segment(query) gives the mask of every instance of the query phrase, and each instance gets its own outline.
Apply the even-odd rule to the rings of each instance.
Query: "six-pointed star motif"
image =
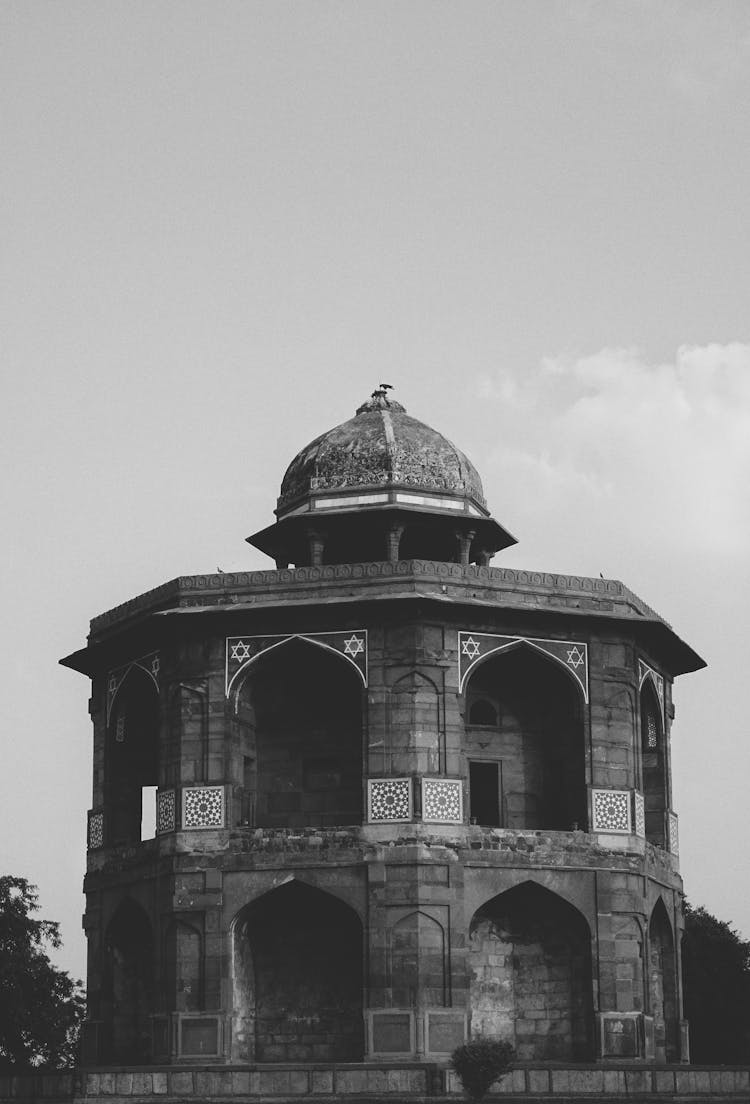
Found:
[[[462,653],[471,659],[475,658],[479,655],[480,649],[479,643],[470,636],[470,637],[462,642]]]
[[[364,652],[364,642],[362,638],[353,634],[350,638],[345,641],[344,653],[354,658],[358,654]]]
[[[250,650],[249,645],[240,640],[237,644],[231,647],[231,658],[239,662],[242,662],[250,656]]]
[[[576,645],[567,651],[567,661],[572,667],[577,668],[584,663],[584,655]]]

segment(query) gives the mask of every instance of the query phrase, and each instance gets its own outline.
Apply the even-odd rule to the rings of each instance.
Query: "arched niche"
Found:
[[[363,926],[357,914],[338,898],[293,879],[261,896],[240,911],[232,926],[235,1060],[265,1062],[312,1061],[361,1061],[364,1054],[362,999]]]
[[[136,1064],[148,1061],[151,1055],[151,1016],[153,1012],[153,986],[154,950],[152,926],[144,909],[130,898],[126,898],[117,908],[106,928],[103,949],[104,959],[102,999],[102,1016],[105,1026],[104,1049],[108,1063]]]
[[[396,1008],[421,1007],[444,1007],[447,1003],[446,934],[442,924],[435,918],[420,910],[415,910],[399,918],[390,929],[388,939],[388,984],[392,1006]]]
[[[646,838],[651,843],[662,848],[667,847],[666,828],[666,811],[668,806],[667,765],[665,733],[660,704],[651,678],[647,678],[643,683],[640,693],[640,714],[642,771],[645,813]]]
[[[648,929],[649,955],[649,994],[650,1012],[654,1019],[656,1061],[676,1061],[679,1057],[679,1017],[677,987],[677,969],[673,929],[663,901],[659,897],[652,912]]]
[[[202,933],[192,925],[180,919],[175,919],[170,922],[167,928],[164,941],[164,967],[166,1006],[169,1011],[191,1012],[200,1010],[203,1005],[203,976]]]
[[[548,830],[570,830],[575,826],[586,827],[586,802],[582,695],[574,676],[561,664],[524,642],[514,647],[489,656],[472,671],[465,685],[465,750],[469,766],[470,817],[479,824],[517,829]]]
[[[238,756],[235,772],[241,786],[242,820],[258,827],[282,828],[325,827],[359,824],[362,820],[362,681],[357,671],[337,654],[300,639],[292,639],[282,647],[269,650],[250,666],[237,694]]]
[[[134,843],[141,840],[141,826],[143,814],[143,789],[158,786],[160,711],[159,693],[152,677],[137,665],[132,665],[118,689],[111,708],[106,736],[105,755],[105,805],[107,824],[108,842],[112,844]]]
[[[391,769],[395,772],[410,772],[437,773],[441,770],[440,757],[441,742],[440,735],[440,700],[437,687],[428,677],[417,671],[411,671],[400,677],[391,688],[388,700],[388,728]]]
[[[467,963],[469,968],[471,1031],[473,1037],[485,1035],[507,1039],[515,1046],[520,1061],[587,1061],[593,1057],[593,1030],[591,948],[591,932],[583,915],[564,899],[532,882],[524,882],[489,900],[476,911],[470,923]]]

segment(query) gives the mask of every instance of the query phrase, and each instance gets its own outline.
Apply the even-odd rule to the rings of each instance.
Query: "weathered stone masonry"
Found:
[[[687,1028],[681,1017],[680,953],[682,896],[669,765],[673,678],[703,663],[663,620],[619,582],[491,568],[488,556],[514,540],[487,513],[476,473],[446,450],[449,443],[378,394],[336,433],[353,455],[340,486],[330,463],[315,470],[312,445],[291,464],[274,526],[251,539],[277,559],[277,570],[179,578],[92,621],[88,647],[63,661],[91,676],[94,766],[87,880],[88,990],[87,1059],[99,1063],[149,1062],[282,1063],[443,1058],[471,1032],[508,1036],[524,1061],[687,1060]],[[142,840],[143,803],[156,790],[156,838]],[[400,443],[399,468],[380,471],[391,438]],[[377,558],[356,563],[364,545]]]

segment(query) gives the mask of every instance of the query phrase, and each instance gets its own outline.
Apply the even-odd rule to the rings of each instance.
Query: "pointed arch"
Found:
[[[438,773],[441,769],[442,751],[441,696],[435,682],[420,671],[413,669],[402,674],[391,686],[387,701],[387,743],[389,759],[389,771],[397,773],[407,773],[415,770],[421,773]]]
[[[367,665],[367,630],[352,630],[348,638],[346,632],[317,633],[313,634],[296,633],[282,636],[260,637],[226,638],[226,696],[235,695],[235,701],[250,667],[270,652],[284,647],[295,641],[304,643],[332,654],[355,670],[364,686],[368,686]]]
[[[281,1062],[292,1060],[361,1060],[364,1053],[362,1019],[363,927],[358,914],[338,897],[293,878],[263,894],[239,910],[232,924],[234,1015],[233,1037],[237,1040],[235,1059],[244,1061]]]
[[[159,739],[161,723],[160,697],[152,675],[141,666],[132,663],[117,688],[106,734],[104,760],[105,811],[108,827],[108,839],[114,844],[140,842],[143,811],[143,790],[158,786],[159,758]]]
[[[388,930],[388,975],[387,982],[391,997],[391,1006],[397,1008],[416,1007],[418,1003],[431,1007],[444,1007],[448,1002],[446,947],[446,935],[444,927],[437,918],[421,909],[415,909],[398,918]]]
[[[652,911],[648,927],[649,959],[649,997],[650,1011],[654,1021],[656,1061],[677,1061],[679,1050],[677,968],[674,933],[672,923],[661,895],[657,900]]]
[[[470,818],[483,826],[517,829],[568,831],[587,824],[585,769],[584,713],[581,695],[566,665],[524,642],[514,641],[506,647],[489,649],[482,661],[472,667],[465,684],[464,745],[468,762]],[[495,714],[495,724],[475,723],[474,703],[481,702]],[[479,722],[491,719],[480,715]]]
[[[203,1007],[203,991],[204,987],[203,966],[203,936],[196,926],[179,917],[175,917],[170,921],[165,932],[163,960],[165,964],[164,972],[166,1004],[167,1010],[184,1012],[197,1011]]]
[[[524,637],[460,631],[458,635],[459,653],[459,692],[463,691],[468,677],[491,656],[524,646],[539,653],[565,669],[582,695],[584,702],[589,701],[588,678],[588,647],[585,642]]]
[[[667,832],[666,815],[669,804],[665,729],[657,695],[651,680],[643,682],[640,695],[641,768],[644,802],[646,839],[657,847],[667,848]]]
[[[469,925],[468,960],[470,975],[471,1034],[499,1036],[512,1040],[521,1060],[590,1060],[593,1050],[591,932],[585,916],[566,899],[529,879],[487,900],[474,914]],[[543,1023],[536,1014],[543,1006],[545,1014]]]
[[[153,929],[147,913],[132,897],[125,897],[116,908],[105,929],[103,945],[103,980],[102,1003],[103,1020],[108,1027],[108,1037],[104,1041],[104,1049],[109,1062],[134,1063],[148,1061],[151,1053],[151,1016],[153,1012],[153,980],[154,958]]]

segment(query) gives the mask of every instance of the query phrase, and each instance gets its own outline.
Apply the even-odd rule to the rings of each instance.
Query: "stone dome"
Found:
[[[408,415],[401,404],[387,397],[387,392],[382,388],[358,408],[354,417],[317,437],[295,456],[284,475],[276,511],[279,518],[295,508],[307,496],[324,493],[399,486],[432,494],[445,494],[470,500],[487,513],[480,475],[465,454],[440,433],[424,423]]]

